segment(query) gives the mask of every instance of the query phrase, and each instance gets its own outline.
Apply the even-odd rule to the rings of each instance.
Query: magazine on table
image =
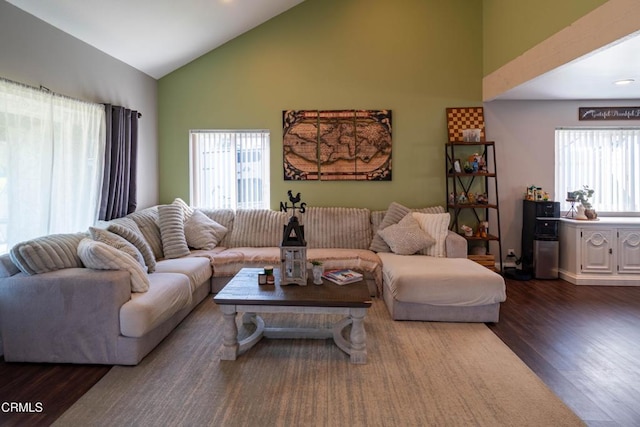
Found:
[[[322,277],[339,285],[343,285],[359,281],[363,279],[363,275],[355,271],[348,269],[339,269],[335,270],[327,270]]]

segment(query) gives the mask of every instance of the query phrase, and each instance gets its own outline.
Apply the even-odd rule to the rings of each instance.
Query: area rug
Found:
[[[220,361],[219,350],[222,339],[222,315],[218,306],[208,297],[151,353],[136,367],[115,367],[55,423],[61,426],[131,425],[144,426],[158,425],[265,426],[575,426],[584,424],[512,351],[483,324],[408,322],[392,321],[382,300],[375,300],[366,319],[368,362],[365,366],[351,364],[348,357],[330,340],[287,340],[265,339],[234,361]],[[264,316],[266,323],[281,325],[327,325],[337,319],[331,315],[270,314]]]

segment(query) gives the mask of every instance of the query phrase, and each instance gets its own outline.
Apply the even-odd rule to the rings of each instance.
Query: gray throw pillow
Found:
[[[188,246],[197,249],[211,250],[215,248],[227,233],[227,228],[213,220],[199,210],[195,210],[190,217],[185,223],[184,228],[185,235]]]
[[[189,255],[190,251],[187,244],[184,229],[184,217],[183,208],[175,203],[170,205],[162,205],[158,206],[158,219],[162,243],[163,250],[165,258],[170,259],[183,257]]]
[[[82,262],[77,254],[77,248],[80,241],[88,235],[85,233],[77,233],[73,234],[54,234],[19,243],[12,247],[10,251],[10,257],[12,261],[20,270],[26,274],[31,275],[44,273],[61,269],[70,268],[83,267]]]
[[[131,243],[139,250],[143,257],[145,265],[146,265],[149,273],[154,273],[156,266],[156,262],[155,257],[151,248],[144,238],[136,224],[133,224],[138,231],[136,232],[133,228],[122,225],[118,223],[110,223],[106,229],[122,237]]]

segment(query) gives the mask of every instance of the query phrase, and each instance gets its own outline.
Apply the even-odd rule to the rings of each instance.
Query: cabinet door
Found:
[[[581,272],[588,273],[613,273],[613,259],[612,242],[613,230],[604,230],[582,229],[581,250]]]
[[[640,273],[640,229],[618,229],[618,273]]]

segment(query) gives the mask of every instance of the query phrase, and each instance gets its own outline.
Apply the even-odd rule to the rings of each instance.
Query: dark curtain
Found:
[[[106,221],[124,216],[135,211],[137,206],[136,195],[136,179],[138,124],[139,115],[137,111],[106,104],[106,136],[105,163],[99,219]]]

